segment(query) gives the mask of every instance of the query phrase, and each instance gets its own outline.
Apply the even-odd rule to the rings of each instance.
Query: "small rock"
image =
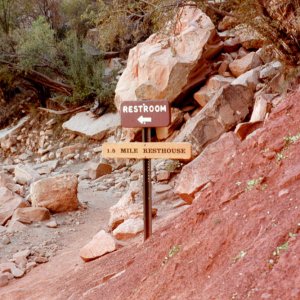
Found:
[[[57,220],[53,220],[49,222],[46,224],[47,227],[52,228],[57,228],[58,226],[57,222],[55,221]]]
[[[37,263],[34,261],[30,262],[29,261],[26,265],[26,271],[27,273],[30,272],[33,268],[37,266]]]
[[[288,189],[284,189],[280,191],[279,190],[278,197],[281,197],[285,195],[289,194],[289,190]]]
[[[23,277],[24,273],[25,275],[25,270],[19,268],[15,266],[11,268],[11,272],[12,274],[15,278],[19,278]]]
[[[48,261],[49,260],[45,257],[41,256],[37,256],[34,260],[34,262],[38,264],[47,263]]]
[[[11,241],[8,236],[5,235],[2,239],[2,241],[1,241],[3,245],[7,245],[11,243]]]
[[[0,274],[0,287],[3,287],[7,285],[9,281],[9,277],[8,277],[7,273],[3,273],[5,274]]]
[[[169,171],[163,170],[165,171],[161,171],[156,175],[157,181],[165,181],[169,180],[171,175]]]

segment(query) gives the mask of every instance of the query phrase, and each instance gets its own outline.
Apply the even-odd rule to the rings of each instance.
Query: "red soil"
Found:
[[[198,195],[191,207],[155,233],[147,242],[129,246],[91,262],[83,265],[75,271],[69,269],[57,275],[55,279],[42,278],[26,286],[21,279],[18,284],[7,289],[0,295],[1,299],[173,299],[217,300],[232,299],[270,299],[293,300],[300,299],[300,183],[300,93],[292,95],[274,110],[269,118],[253,137],[240,143],[237,149],[235,157],[229,158],[218,180]],[[284,137],[295,136],[289,143],[285,142]]]

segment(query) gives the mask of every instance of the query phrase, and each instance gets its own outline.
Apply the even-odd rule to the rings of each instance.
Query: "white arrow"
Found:
[[[144,124],[152,122],[152,118],[150,117],[146,117],[140,116],[137,120],[142,124]]]

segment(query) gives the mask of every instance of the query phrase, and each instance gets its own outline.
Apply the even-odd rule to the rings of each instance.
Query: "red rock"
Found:
[[[105,175],[113,173],[112,172],[112,167],[111,165],[106,163],[101,162],[99,163],[92,163],[88,171],[89,179],[90,177],[93,181],[94,180]]]
[[[227,158],[230,157],[236,153],[236,149],[239,143],[239,141],[235,135],[231,132],[225,134],[217,141],[209,145],[205,149],[198,157],[188,164],[184,166],[177,180],[176,185],[175,192],[184,200],[191,204],[195,197],[196,192],[198,192],[209,182],[214,182],[218,177],[218,173],[224,168],[225,164]],[[211,168],[211,163],[214,162],[214,168]],[[223,154],[226,153],[226,156]]]

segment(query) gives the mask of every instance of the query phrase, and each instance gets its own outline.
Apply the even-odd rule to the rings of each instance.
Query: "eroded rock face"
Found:
[[[194,152],[193,155],[196,156],[203,150],[205,146],[219,138],[221,134],[231,129],[248,115],[249,109],[253,104],[253,91],[246,86],[238,85],[229,85],[219,90],[215,95],[201,111],[187,122],[185,126],[174,140],[176,142],[188,142],[192,143]]]
[[[201,190],[207,183],[212,182],[218,178],[219,174],[235,153],[239,140],[233,132],[229,132],[224,134],[220,139],[213,143],[207,146],[203,152],[194,160],[185,166],[183,168],[177,180],[175,193],[176,193],[184,200],[191,204],[195,197],[195,194]],[[211,168],[212,161],[215,167]],[[226,156],[223,154],[226,153]]]
[[[113,251],[116,249],[116,245],[115,241],[111,235],[107,233],[103,230],[102,230],[96,234],[91,241],[80,250],[80,257],[85,261],[89,261],[101,256],[105,254]]]
[[[150,99],[164,99],[172,102],[180,95],[205,79],[206,75],[210,73],[211,64],[206,63],[210,57],[219,52],[222,47],[222,43],[217,39],[215,28],[210,18],[197,8],[185,6],[179,13],[180,18],[174,29],[170,24],[166,26],[165,30],[170,31],[169,33],[163,32],[151,35],[145,42],[139,44],[130,51],[126,68],[117,84],[115,102],[118,109],[122,101]]]
[[[62,212],[76,210],[79,204],[77,196],[77,191],[78,183],[77,176],[73,174],[63,174],[56,176],[42,179],[31,184],[30,189],[32,205],[34,207],[44,207],[48,209],[52,212]]]

